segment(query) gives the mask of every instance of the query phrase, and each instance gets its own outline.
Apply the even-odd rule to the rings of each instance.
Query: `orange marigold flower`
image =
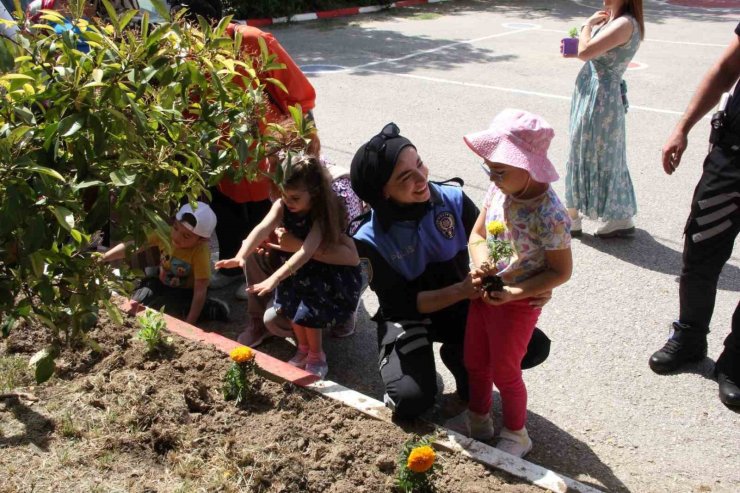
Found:
[[[255,357],[254,351],[250,348],[246,346],[241,346],[234,349],[230,352],[230,358],[235,362],[240,364],[245,363],[251,360]]]
[[[418,473],[423,473],[429,470],[433,466],[436,455],[432,447],[425,445],[426,446],[417,447],[412,450],[407,459],[407,468],[412,471]]]

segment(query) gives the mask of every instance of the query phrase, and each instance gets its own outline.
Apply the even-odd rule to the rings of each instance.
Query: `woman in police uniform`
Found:
[[[468,240],[479,210],[460,186],[428,182],[428,170],[413,144],[390,122],[379,133],[358,149],[351,164],[351,182],[355,193],[373,208],[354,235],[360,257],[367,263],[370,287],[378,296],[380,307],[374,319],[378,324],[379,366],[386,393],[383,399],[397,416],[407,418],[417,416],[433,405],[437,391],[435,365],[432,342],[441,342],[440,357],[455,378],[458,395],[465,401],[468,396],[467,376],[463,363],[463,342],[469,300],[480,296],[480,280],[469,271]],[[544,360],[549,350],[549,340],[537,330],[522,367],[531,367]],[[549,299],[549,293],[536,303],[543,304]]]

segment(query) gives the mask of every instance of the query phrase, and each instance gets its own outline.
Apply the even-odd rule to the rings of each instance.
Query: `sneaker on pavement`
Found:
[[[532,441],[529,437],[526,428],[522,428],[521,430],[513,431],[504,427],[500,434],[500,439],[496,446],[497,449],[520,458],[524,456],[531,451],[533,445]]]
[[[306,371],[317,376],[323,380],[327,374],[329,369],[327,362],[324,360],[313,360],[309,361],[307,358],[305,366],[305,371]]]
[[[239,286],[234,293],[235,298],[239,299],[240,300],[248,300],[247,286],[246,282],[242,282]]]
[[[201,316],[207,320],[222,321],[226,322],[229,318],[230,310],[228,304],[222,300],[214,298],[207,298],[202,309]]]
[[[220,289],[236,282],[243,278],[243,276],[237,275],[231,276],[223,274],[221,271],[217,271],[212,274],[209,285],[210,289]]]
[[[261,319],[257,318],[253,318],[245,330],[238,336],[237,341],[238,342],[243,345],[254,348],[261,344],[264,340],[271,336],[271,335],[266,329]]]
[[[571,237],[582,237],[582,218],[579,214],[576,218],[571,218],[571,227],[570,231]]]
[[[485,441],[493,438],[495,433],[492,419],[490,414],[480,415],[467,409],[465,411],[445,422],[445,427],[451,430],[477,440]]]
[[[595,231],[594,236],[600,238],[609,238],[629,236],[633,236],[635,231],[635,226],[632,218],[606,221]]]

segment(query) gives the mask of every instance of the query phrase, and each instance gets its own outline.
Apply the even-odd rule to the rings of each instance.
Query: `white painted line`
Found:
[[[548,490],[558,493],[573,491],[584,493],[598,493],[598,490],[550,470],[522,459],[500,451],[492,447],[454,432],[438,425],[434,425],[441,431],[447,435],[447,439],[435,441],[435,445],[448,451],[462,454],[478,462],[490,467],[501,470]],[[321,380],[304,387],[349,406],[373,418],[387,422],[392,423],[392,416],[390,411],[382,402],[328,380]]]
[[[445,79],[433,77],[410,74],[400,74],[378,70],[369,70],[369,72],[385,75],[390,75],[398,77],[414,79],[447,84],[475,88],[491,90],[510,93],[527,95],[559,100],[570,101],[572,97],[555,94],[504,87]],[[630,110],[637,110],[663,114],[678,115],[683,115],[682,111],[667,110],[630,104]]]
[[[672,44],[687,45],[699,46],[716,47],[724,48],[728,45],[724,44],[706,43],[695,42],[681,41],[667,40],[651,38],[647,38],[642,42],[652,42]],[[544,32],[550,32],[559,33],[566,37],[567,32],[563,30],[542,28],[540,30]],[[503,26],[507,26],[507,24],[503,24]]]
[[[390,62],[396,62],[423,55],[436,52],[459,45],[472,44],[476,42],[514,34],[520,32],[530,31],[535,29],[520,29],[491,35],[464,41],[452,43],[427,50],[422,50],[401,57],[379,60],[350,68],[349,70],[354,70]]]
[[[527,23],[505,23],[501,26],[510,29],[514,29],[518,30],[527,29],[538,29],[541,27],[539,24]]]

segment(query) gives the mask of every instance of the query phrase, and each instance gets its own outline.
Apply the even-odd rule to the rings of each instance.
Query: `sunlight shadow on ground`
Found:
[[[4,398],[4,408],[0,405],[0,412],[7,412],[11,413],[16,423],[24,428],[23,432],[19,434],[4,435],[9,431],[13,431],[17,426],[7,422],[5,428],[0,435],[0,448],[12,447],[32,444],[45,451],[48,450],[50,436],[55,427],[53,421],[44,416],[25,404],[16,397]]]
[[[601,239],[585,234],[579,239],[583,244],[624,261],[637,266],[654,271],[679,277],[682,263],[682,252],[671,248],[658,241],[648,232],[638,228],[632,238]],[[728,263],[724,268],[718,282],[718,289],[736,292],[740,291],[740,268]]]

